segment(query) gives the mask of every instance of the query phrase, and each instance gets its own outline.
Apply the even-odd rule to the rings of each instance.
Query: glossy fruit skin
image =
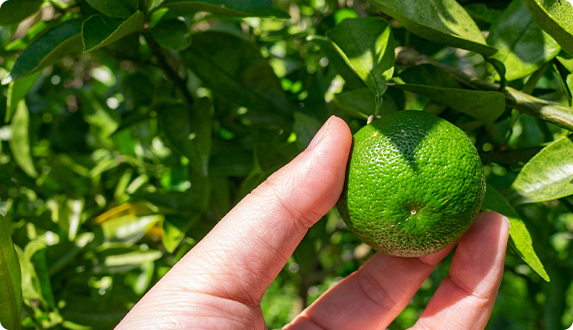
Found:
[[[445,120],[433,115],[418,111],[401,111],[374,121],[354,134],[352,149],[347,169],[346,180],[342,194],[337,203],[338,210],[348,227],[361,239],[377,251],[400,257],[419,257],[437,252],[454,242],[468,229],[479,211],[485,195],[486,186],[482,163],[476,149],[470,139],[462,130]]]

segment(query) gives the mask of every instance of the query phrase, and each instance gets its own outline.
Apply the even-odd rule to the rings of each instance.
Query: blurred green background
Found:
[[[345,80],[319,37],[347,18],[377,16],[389,20],[396,41],[397,73],[421,55],[484,79],[495,80],[492,68],[479,54],[434,43],[410,33],[396,21],[362,0],[275,0],[273,5],[291,17],[225,17],[203,11],[176,9],[145,12],[161,2],[134,1],[146,14],[144,29],[86,53],[80,49],[26,77],[0,87],[0,121],[0,212],[11,225],[13,241],[21,264],[24,302],[22,324],[25,328],[112,329],[128,310],[246,194],[304,149],[329,115],[341,116],[355,132],[367,122],[353,113],[358,106],[343,96],[363,86],[360,81]],[[503,279],[488,329],[564,329],[573,324],[572,197],[515,207],[532,235],[534,247],[552,281],[546,283],[509,247]],[[334,284],[358,269],[374,252],[347,229],[335,209],[313,226],[263,298],[262,309],[269,328],[280,328]],[[419,95],[390,86],[383,107],[388,112],[404,109],[433,110],[464,129],[476,144],[484,163],[488,183],[506,193],[524,164],[543,147],[567,133],[564,129],[508,108],[494,124],[486,126],[453,109]],[[24,5],[34,8],[27,19],[0,26],[0,79],[4,79],[13,68],[20,53],[57,24],[98,14],[91,0],[31,1]],[[433,272],[389,329],[404,329],[413,325],[444,277],[448,274],[451,253]],[[541,65],[529,94],[568,106],[567,93],[558,74],[560,66],[548,62]],[[485,33],[511,2],[502,0],[459,1]],[[524,90],[530,76],[508,82],[513,88]],[[236,73],[230,84],[211,65]],[[561,51],[564,61],[571,58]]]

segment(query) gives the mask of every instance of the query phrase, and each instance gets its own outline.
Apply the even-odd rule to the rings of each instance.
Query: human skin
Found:
[[[309,228],[313,225],[334,206],[342,190],[352,139],[349,128],[343,120],[332,116],[324,125],[304,152],[270,177],[237,205],[137,303],[116,329],[266,329],[260,303],[264,292],[281,270]],[[454,244],[437,253],[417,258],[403,258],[377,253],[358,270],[330,289],[292,321],[284,329],[385,329],[404,308],[437,264],[454,248]],[[493,307],[502,276],[509,226],[507,219],[493,212],[479,214],[472,226],[459,240],[450,268],[450,274],[441,284],[413,329],[484,329]]]

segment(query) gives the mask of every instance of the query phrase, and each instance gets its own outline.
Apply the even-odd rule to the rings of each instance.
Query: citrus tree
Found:
[[[0,322],[3,328],[111,329],[144,294],[245,195],[305,148],[322,124],[331,115],[342,117],[355,132],[369,120],[408,108],[437,115],[463,129],[478,149],[488,184],[482,210],[494,210],[507,216],[512,224],[503,280],[488,329],[563,329],[573,322],[573,143],[570,133],[573,129],[573,3],[569,0],[276,0],[4,0],[0,8],[0,260]],[[354,271],[374,252],[348,230],[335,209],[313,226],[264,297],[262,307],[268,327],[281,327],[331,286]],[[401,315],[389,327],[400,330],[413,324],[448,271],[450,255],[433,272]]]

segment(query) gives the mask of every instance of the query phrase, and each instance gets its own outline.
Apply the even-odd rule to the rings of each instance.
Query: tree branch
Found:
[[[189,105],[193,105],[194,101],[193,97],[187,88],[187,84],[186,80],[182,79],[179,75],[171,66],[168,62],[162,50],[160,45],[149,35],[144,33],[144,37],[146,41],[149,46],[152,53],[156,58],[158,67],[162,69],[170,80],[172,80],[179,89],[183,95],[183,96]]]
[[[509,87],[503,92],[506,100],[506,105],[521,112],[554,124],[567,130],[573,131],[573,108],[561,106],[552,102],[538,98]],[[480,79],[473,77],[467,75],[459,69],[434,61],[423,55],[412,56],[412,49],[407,49],[408,54],[401,58],[399,53],[397,59],[397,63],[407,66],[429,63],[442,69],[455,79],[460,83],[472,89],[490,91],[498,91],[500,86],[498,84],[490,83]]]
[[[545,100],[543,100],[525,93],[523,93],[512,88],[508,87],[505,93],[506,102],[508,107],[515,109],[519,111],[554,124],[570,131],[573,131],[573,109],[568,107],[564,107]]]

